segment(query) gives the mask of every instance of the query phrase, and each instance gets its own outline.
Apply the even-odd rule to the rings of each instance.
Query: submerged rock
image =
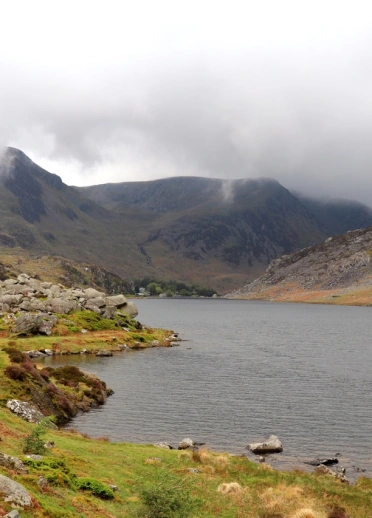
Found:
[[[282,443],[277,436],[272,435],[263,442],[259,443],[252,443],[248,444],[247,448],[255,454],[262,454],[279,453],[283,451]]]

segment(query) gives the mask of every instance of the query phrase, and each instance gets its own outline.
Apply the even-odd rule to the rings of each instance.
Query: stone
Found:
[[[28,472],[27,468],[19,458],[8,455],[4,453],[0,452],[0,465],[12,470],[16,471],[19,474],[27,474]]]
[[[328,458],[320,459],[316,459],[308,461],[303,462],[306,464],[308,464],[313,466],[326,465],[331,465],[336,464],[339,462],[337,457],[330,457]]]
[[[189,438],[185,438],[179,443],[178,448],[179,450],[183,450],[191,448],[194,446],[194,441]]]
[[[38,332],[39,327],[42,323],[42,317],[37,314],[24,313],[19,316],[16,320],[13,328],[13,332],[20,334],[34,334]]]
[[[61,314],[69,314],[78,309],[78,305],[75,301],[67,300],[59,297],[57,298],[53,298],[50,302],[52,309],[53,312]]]
[[[132,302],[127,302],[126,305],[121,307],[120,309],[121,313],[125,313],[123,314],[128,315],[132,318],[135,318],[138,314],[138,310],[136,305]]]
[[[39,487],[43,490],[47,489],[49,485],[47,479],[44,477],[40,476],[38,479],[37,483]]]
[[[29,422],[37,423],[45,417],[43,415],[36,406],[31,403],[27,402],[23,402],[19,400],[13,399],[8,401],[6,405],[11,411],[23,419]]]
[[[101,312],[99,307],[93,304],[88,303],[85,305],[85,309],[88,310],[92,311],[98,314]]]
[[[94,297],[96,298],[92,298],[87,301],[87,304],[91,304],[96,306],[99,308],[106,306],[106,302],[104,297]]]
[[[103,292],[101,292],[93,288],[88,288],[84,290],[85,296],[88,300],[89,299],[97,297],[105,297],[105,293]]]
[[[127,304],[127,301],[124,295],[120,294],[119,295],[115,295],[106,297],[106,305],[109,306],[113,306],[117,308],[121,308]]]
[[[22,508],[27,508],[32,506],[32,502],[31,497],[23,486],[20,484],[3,475],[0,475],[0,494],[3,496],[3,500],[15,506]]]
[[[17,510],[13,510],[10,512],[5,515],[4,514],[4,518],[20,518],[20,515],[18,511]]]
[[[106,306],[106,307],[101,309],[101,316],[104,318],[108,319],[112,319],[114,316],[116,312],[116,307],[114,306]]]
[[[108,484],[108,488],[109,486],[111,490],[115,492],[118,491],[118,486],[117,486],[113,484]]]
[[[110,351],[100,350],[102,351],[98,351],[96,354],[97,357],[112,357],[113,355],[114,354]]]
[[[259,443],[251,443],[246,447],[255,454],[260,454],[279,453],[283,451],[282,444],[276,435],[271,435],[268,439],[263,442]]]
[[[153,446],[165,449],[174,449],[174,447],[173,446],[166,442],[158,442],[160,443],[155,443]]]
[[[315,469],[314,472],[315,473],[319,475],[328,475],[333,477],[341,481],[342,482],[349,484],[349,482],[345,475],[345,472],[343,468],[340,472],[338,472],[322,464]]]

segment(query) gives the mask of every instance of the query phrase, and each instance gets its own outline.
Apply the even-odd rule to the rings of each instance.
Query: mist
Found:
[[[372,133],[371,64],[372,40],[368,25],[368,3],[356,2],[352,8],[336,2],[313,2],[311,9],[294,2],[263,2],[261,8],[241,1],[222,7],[211,2],[190,3],[178,12],[170,2],[160,2],[155,10],[147,1],[121,10],[119,2],[108,2],[105,12],[92,5],[86,19],[86,11],[69,3],[58,4],[57,15],[47,3],[36,1],[16,27],[5,23],[1,34],[0,69],[2,74],[0,142],[21,149],[42,167],[61,176],[66,184],[83,185],[189,175],[226,179],[272,177],[286,187],[313,196],[350,198],[372,205],[372,148],[369,137]]]

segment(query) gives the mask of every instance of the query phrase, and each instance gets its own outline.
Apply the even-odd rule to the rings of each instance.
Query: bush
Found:
[[[23,443],[23,453],[28,453],[40,455],[44,454],[46,451],[44,444],[44,437],[50,427],[50,423],[53,423],[55,419],[52,417],[46,417],[40,421],[29,435],[24,438]]]
[[[10,359],[13,363],[21,363],[27,360],[28,359],[27,355],[26,355],[19,350],[13,347],[7,347],[9,348],[5,348],[5,351],[8,355]],[[13,340],[7,343],[10,344],[8,345],[13,344]]]
[[[13,380],[17,380],[22,381],[26,378],[27,374],[27,373],[24,369],[19,366],[15,365],[10,365],[12,366],[7,366],[4,371],[5,375],[9,378]]]
[[[92,478],[78,478],[76,481],[76,487],[82,490],[86,490],[90,492],[94,495],[102,499],[114,499],[114,493],[108,486],[97,480]]]
[[[167,471],[162,470],[157,472],[154,483],[142,485],[142,481],[140,481],[141,485],[139,492],[143,505],[139,512],[139,516],[146,518],[187,518],[195,509],[200,503],[200,501],[192,497],[185,481],[181,480],[171,473]]]

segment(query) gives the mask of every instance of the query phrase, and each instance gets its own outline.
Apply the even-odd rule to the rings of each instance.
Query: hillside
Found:
[[[260,276],[272,260],[282,255],[322,241],[332,234],[336,227],[328,213],[319,214],[276,181],[269,179],[224,180],[192,177],[181,177],[145,182],[131,182],[76,188],[65,185],[59,177],[44,170],[15,148],[7,148],[0,165],[0,254],[33,255],[33,263],[43,256],[55,256],[103,268],[130,282],[137,278],[149,277],[154,279],[175,280],[189,284],[198,284],[225,293]],[[372,211],[363,206],[345,208],[344,203],[335,219],[343,222],[343,228],[352,229],[361,222],[372,225]]]
[[[271,262],[265,274],[261,278],[226,296],[229,298],[264,299],[280,301],[313,302],[332,303],[337,304],[368,305],[372,304],[372,227],[351,231],[333,238],[328,238],[325,242],[282,257]]]

